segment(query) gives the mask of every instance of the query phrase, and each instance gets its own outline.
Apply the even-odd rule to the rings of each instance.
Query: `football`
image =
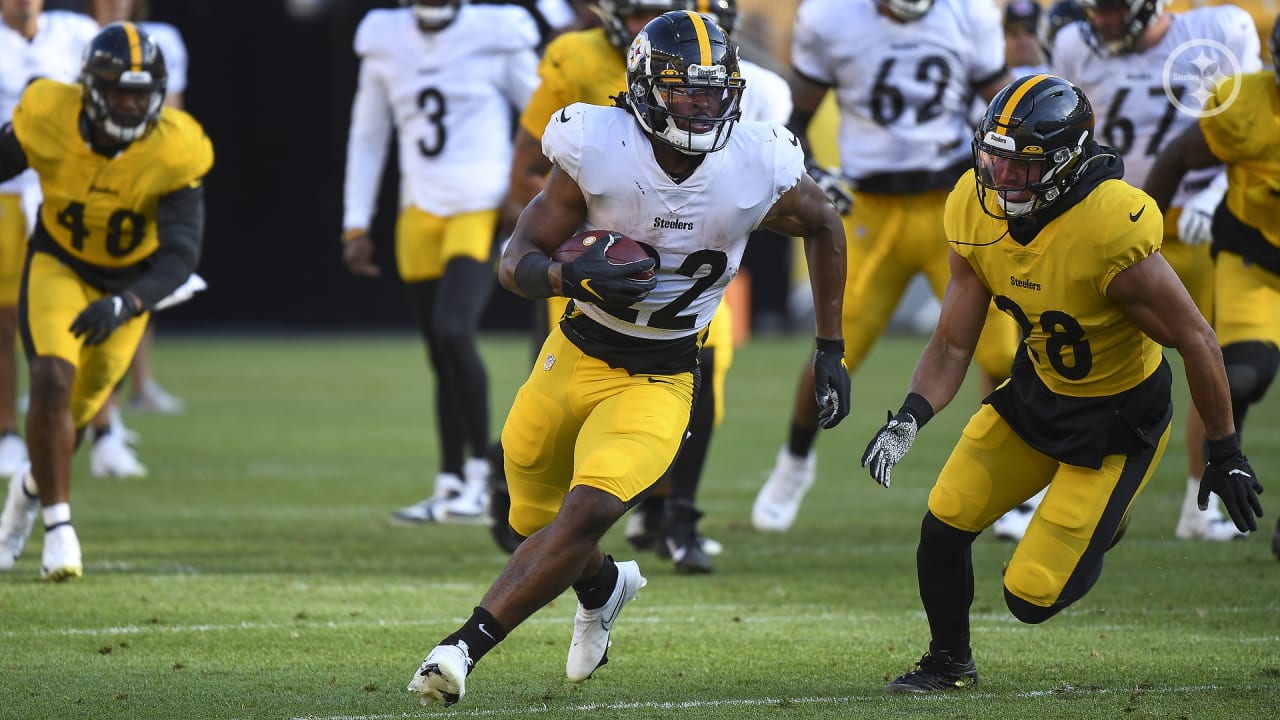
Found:
[[[557,262],[571,262],[589,247],[598,242],[607,242],[612,239],[612,244],[606,249],[606,256],[613,264],[624,264],[651,257],[656,258],[656,254],[649,251],[642,244],[619,232],[604,230],[594,230],[577,233],[559,246],[551,258]],[[633,279],[644,280],[654,277],[653,269],[631,275]]]

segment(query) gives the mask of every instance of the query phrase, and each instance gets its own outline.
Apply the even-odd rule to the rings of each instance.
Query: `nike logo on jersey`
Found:
[[[603,297],[598,294],[590,285],[590,279],[584,279],[580,281],[581,287],[593,296],[602,301],[603,301]]]
[[[562,108],[560,112],[559,118],[558,118],[560,122],[565,123],[569,122],[569,118],[566,112],[566,108]]]
[[[1129,216],[1130,221],[1136,223],[1145,211],[1145,204],[1140,210],[1135,213],[1130,213]]]

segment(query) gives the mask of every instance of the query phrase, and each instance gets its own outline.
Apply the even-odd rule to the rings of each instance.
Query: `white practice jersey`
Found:
[[[1084,22],[1067,25],[1056,35],[1052,71],[1076,83],[1090,100],[1095,113],[1095,132],[1097,140],[1116,149],[1124,158],[1126,182],[1142,187],[1161,148],[1198,120],[1198,112],[1218,81],[1233,74],[1261,70],[1259,39],[1251,16],[1232,5],[1196,9],[1172,16],[1169,30],[1157,45],[1143,52],[1112,56],[1091,47]],[[1204,188],[1218,171],[1217,167],[1188,172],[1173,199],[1173,206],[1181,206],[1191,195]]]
[[[93,20],[82,14],[60,11],[46,11],[37,16],[37,31],[31,42],[7,25],[0,23],[0,125],[9,122],[20,97],[31,80],[42,77],[70,83],[76,82],[83,62],[83,51],[100,29]],[[39,193],[34,173],[30,170],[0,185],[0,193],[8,194]]]
[[[794,135],[780,125],[739,121],[723,149],[706,154],[702,164],[684,182],[676,184],[655,161],[648,138],[630,112],[617,108],[576,103],[554,114],[543,137],[543,153],[578,184],[586,198],[587,216],[582,230],[616,230],[658,250],[657,285],[643,301],[615,315],[587,302],[575,302],[584,314],[605,327],[629,336],[657,340],[673,340],[701,332],[710,322],[731,279],[737,274],[748,237],[783,193],[796,185],[804,172],[804,156]]]
[[[527,11],[517,6],[463,4],[455,20],[440,32],[421,32],[411,8],[372,10],[356,29],[355,50],[361,61],[349,135],[344,197],[344,228],[368,228],[372,217],[392,126],[397,133],[401,179],[401,206],[411,205],[441,217],[497,208],[507,190],[512,153],[513,109],[522,109],[538,83],[537,27]]]
[[[745,121],[788,124],[793,107],[790,86],[780,75],[751,61],[739,59],[740,71],[745,83],[741,104],[741,120]]]
[[[997,78],[1005,65],[1000,12],[991,0],[938,0],[925,16],[913,22],[897,22],[878,14],[875,0],[802,0],[792,32],[792,64],[799,75],[834,88],[840,111],[838,142],[843,174],[856,180],[874,173],[941,170],[969,158],[973,129],[967,118],[976,86]]]
[[[179,30],[171,24],[156,22],[138,22],[138,27],[151,36],[159,48],[164,58],[167,75],[167,92],[171,94],[186,92],[188,79],[188,55],[186,46]]]

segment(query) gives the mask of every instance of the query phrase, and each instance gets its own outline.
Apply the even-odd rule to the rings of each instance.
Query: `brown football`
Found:
[[[624,264],[654,256],[642,244],[619,232],[604,230],[594,230],[577,233],[558,247],[552,257],[555,262],[571,262],[589,247],[598,242],[612,242],[604,255],[614,264]],[[653,269],[630,276],[635,279],[644,280],[654,277]]]

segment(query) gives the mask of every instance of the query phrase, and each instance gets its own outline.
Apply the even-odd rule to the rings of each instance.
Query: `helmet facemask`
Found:
[[[973,139],[972,157],[979,200],[984,212],[998,219],[1008,220],[1030,216],[1060,200],[1076,183],[1084,167],[1081,161],[1092,139],[1093,113],[1086,97],[1070,82],[1050,74],[1021,77],[998,93],[989,107]]]
[[[108,137],[119,143],[127,143],[144,137],[158,122],[166,96],[167,76],[163,55],[150,36],[140,31],[131,23],[113,23],[102,30],[86,48],[81,75],[83,110],[91,124]],[[127,103],[126,94],[135,94],[135,107],[121,107],[122,101]]]
[[[736,50],[710,18],[692,13],[676,12],[667,14],[653,21],[634,40],[628,54],[628,105],[643,129],[653,137],[686,154],[692,155],[718,151],[726,145],[733,127],[741,116],[740,101],[745,82],[739,72]],[[711,51],[702,56],[694,43],[679,40],[694,36],[692,26],[699,22]],[[686,54],[709,63],[687,62]],[[651,38],[663,46],[656,48]]]

